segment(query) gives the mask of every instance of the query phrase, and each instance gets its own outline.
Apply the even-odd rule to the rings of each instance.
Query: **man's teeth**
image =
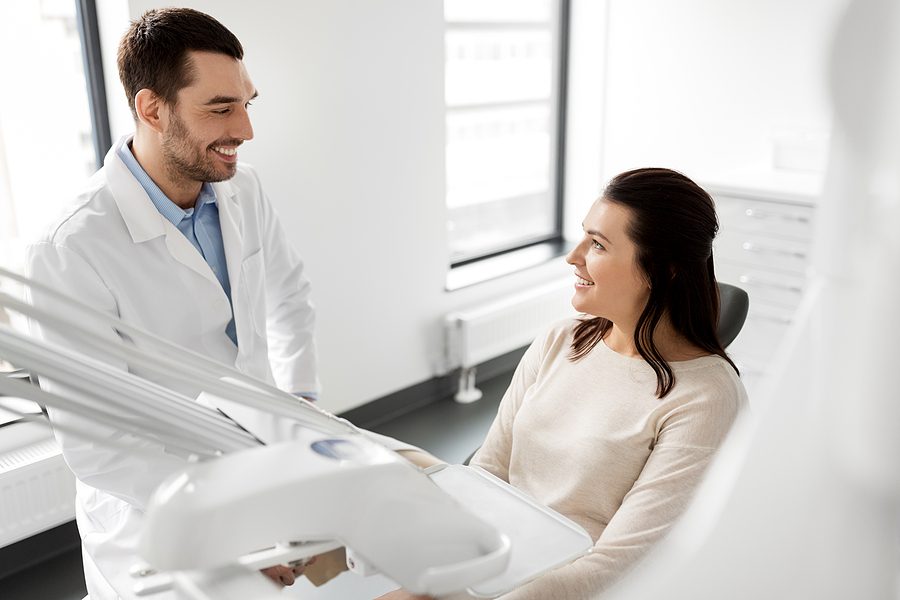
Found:
[[[237,154],[237,148],[232,148],[214,147],[213,150],[219,153],[223,154],[227,156],[233,156]]]
[[[576,283],[580,285],[594,285],[594,283],[590,281],[584,279],[579,276],[576,275]]]

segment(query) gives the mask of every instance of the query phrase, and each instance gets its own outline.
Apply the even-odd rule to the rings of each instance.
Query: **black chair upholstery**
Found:
[[[745,322],[749,307],[749,297],[746,291],[733,285],[717,282],[720,296],[720,312],[717,330],[719,339],[723,347],[727,348],[734,340],[740,332]]]

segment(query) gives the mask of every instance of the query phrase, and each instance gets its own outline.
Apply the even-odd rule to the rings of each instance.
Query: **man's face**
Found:
[[[214,182],[227,180],[234,176],[238,160],[237,147],[245,141],[252,139],[253,133],[247,110],[251,101],[257,94],[242,62],[223,54],[207,52],[190,52],[190,59],[194,73],[193,83],[179,91],[176,104],[169,107],[168,125],[163,133],[162,152],[169,176],[174,180],[197,182]]]

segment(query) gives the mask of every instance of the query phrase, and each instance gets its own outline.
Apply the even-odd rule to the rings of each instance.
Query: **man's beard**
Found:
[[[233,177],[236,172],[236,163],[221,163],[225,170],[216,168],[215,159],[208,154],[213,151],[208,146],[202,150],[199,143],[191,137],[185,124],[173,110],[171,114],[170,128],[164,136],[162,144],[162,152],[165,159],[165,166],[170,177],[175,181],[182,180],[205,182],[217,182],[227,180]],[[221,145],[238,145],[240,140],[228,140]]]

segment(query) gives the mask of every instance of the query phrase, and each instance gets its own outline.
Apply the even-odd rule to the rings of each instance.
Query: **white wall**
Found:
[[[750,165],[766,165],[771,159],[773,137],[830,131],[830,112],[824,88],[824,66],[831,32],[838,10],[847,3],[843,0],[677,0],[610,0],[608,69],[603,172],[606,177],[636,166],[670,166],[697,178]]]
[[[234,0],[195,0],[185,4],[215,15],[243,41],[249,72],[262,95],[252,110],[256,135],[241,156],[255,165],[295,244],[306,259],[319,311],[318,333],[325,408],[341,411],[433,377],[440,354],[442,314],[567,274],[563,260],[451,293],[443,291],[448,258],[445,234],[442,89],[443,73],[442,8],[439,0],[259,0],[252,5]],[[627,168],[655,164],[676,167],[696,177],[770,160],[771,133],[784,130],[827,130],[831,125],[820,76],[830,24],[842,0],[797,0],[787,3],[770,0],[572,0],[572,39],[566,180],[567,234],[578,235],[581,218],[607,177]],[[128,12],[133,18],[147,8],[169,4],[143,0],[129,0]],[[121,33],[104,21],[107,58]],[[120,89],[110,93],[110,103],[123,102]],[[110,87],[116,84],[114,71],[106,70]]]
[[[242,149],[242,158],[255,166],[294,243],[305,258],[318,309],[318,335],[324,407],[339,412],[433,377],[442,344],[440,320],[446,312],[562,275],[569,269],[562,261],[450,293],[443,291],[448,261],[444,204],[443,61],[442,4],[435,0],[305,0],[294,2],[259,0],[252,5],[232,0],[204,0],[183,3],[216,16],[242,40],[248,72],[261,94],[251,110],[256,138]],[[169,5],[148,0],[129,0],[131,18],[151,7]],[[120,102],[122,91],[110,92],[110,102]],[[103,32],[114,43],[121,33]]]

